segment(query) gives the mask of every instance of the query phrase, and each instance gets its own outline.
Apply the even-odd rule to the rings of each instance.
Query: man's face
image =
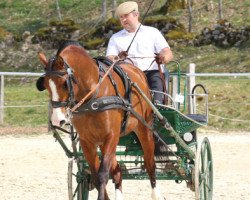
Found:
[[[139,16],[138,12],[133,11],[131,12],[130,13],[119,16],[120,22],[124,29],[125,29],[129,32],[134,32],[136,30],[138,22],[138,16]]]

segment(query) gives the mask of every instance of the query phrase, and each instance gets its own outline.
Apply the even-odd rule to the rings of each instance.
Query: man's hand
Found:
[[[164,56],[160,54],[155,53],[156,57],[155,55],[155,60],[157,64],[164,64]]]
[[[121,51],[118,55],[118,56],[121,60],[125,60],[128,55],[129,54],[125,51]]]

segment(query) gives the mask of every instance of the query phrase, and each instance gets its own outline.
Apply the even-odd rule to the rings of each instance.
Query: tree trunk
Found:
[[[106,5],[106,0],[102,0],[102,20],[106,21],[107,10]]]
[[[56,0],[56,8],[59,20],[62,21],[62,18],[60,10],[59,2],[60,1]]]
[[[188,0],[188,5],[189,17],[189,21],[188,32],[191,32],[192,30],[192,0]]]
[[[117,1],[116,0],[112,0],[112,16],[113,18],[117,17],[115,16],[115,12],[117,4]]]
[[[218,15],[219,19],[219,20],[223,19],[222,6],[222,0],[219,0],[219,17]]]

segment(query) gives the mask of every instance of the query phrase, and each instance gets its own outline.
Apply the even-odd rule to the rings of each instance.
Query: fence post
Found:
[[[4,75],[1,75],[0,86],[0,124],[3,124],[4,118]]]
[[[189,114],[196,114],[196,98],[194,97],[188,96],[187,100],[188,104],[188,110]],[[191,94],[192,90],[195,85],[195,76],[190,76],[188,77],[187,78],[187,94]],[[192,74],[196,73],[195,72],[195,69],[196,65],[194,63],[190,63],[188,68],[187,73]]]
[[[173,100],[175,101],[176,97],[178,93],[178,76],[176,75],[172,77],[172,96]],[[176,105],[178,110],[179,108],[179,104],[178,104],[175,102],[173,103],[175,103],[175,107]]]

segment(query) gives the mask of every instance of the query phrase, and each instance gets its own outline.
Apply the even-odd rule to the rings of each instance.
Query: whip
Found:
[[[131,42],[126,51],[128,53],[129,50],[138,32],[141,26],[144,21],[144,20],[148,13],[154,1],[155,0],[152,0],[145,14],[144,15],[142,20],[133,38]]]

